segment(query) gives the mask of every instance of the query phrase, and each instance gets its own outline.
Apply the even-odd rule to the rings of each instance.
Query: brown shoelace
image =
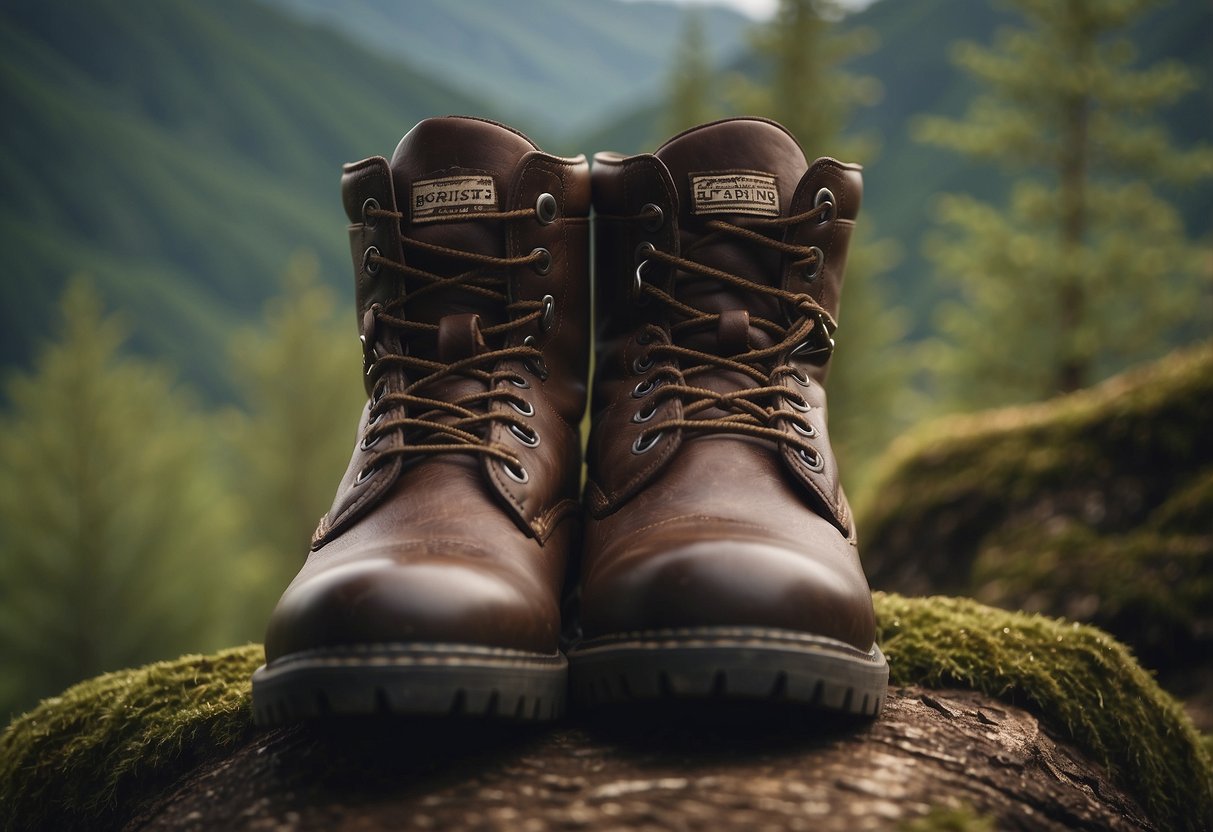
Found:
[[[822,460],[808,440],[816,436],[815,428],[801,424],[796,414],[778,408],[779,400],[789,400],[795,410],[807,411],[805,400],[778,382],[787,375],[804,379],[802,371],[786,362],[767,370],[771,362],[786,354],[828,356],[834,345],[830,335],[837,326],[827,311],[808,295],[765,285],[689,258],[695,249],[724,237],[734,237],[796,257],[794,267],[822,269],[820,249],[795,245],[768,236],[755,229],[779,229],[816,219],[834,207],[828,202],[792,217],[751,220],[749,227],[714,219],[705,224],[710,231],[687,248],[683,257],[652,249],[637,268],[636,284],[642,295],[662,303],[678,320],[669,327],[671,343],[658,343],[648,351],[648,360],[674,359],[678,366],[660,367],[646,382],[655,399],[639,415],[654,413],[662,401],[675,398],[683,401],[683,418],[661,421],[646,429],[637,440],[636,447],[645,450],[655,445],[662,431],[677,429],[707,433],[724,432],[788,443],[801,453],[812,468]],[[768,347],[725,356],[678,345],[679,336],[717,326],[721,316],[689,305],[672,294],[642,280],[648,259],[670,266],[674,282],[710,278],[745,291],[772,296],[792,310],[793,323],[786,326],[762,317],[749,317],[749,324],[767,333],[775,343]],[[730,370],[749,377],[755,385],[724,393],[693,385],[692,378],[716,370]],[[643,344],[663,335],[661,328],[649,323],[640,335]],[[694,417],[713,407],[730,413],[725,416],[713,418]],[[779,429],[782,421],[790,421],[801,430],[791,435]],[[643,221],[651,218],[643,213],[617,219]]]
[[[465,291],[504,307],[508,321],[480,330],[485,339],[501,337],[542,317],[543,302],[532,300],[511,301],[507,294],[508,279],[497,270],[538,263],[551,255],[540,248],[520,257],[497,257],[402,237],[402,245],[473,265],[468,270],[446,277],[372,253],[367,262],[417,279],[422,285],[385,304],[373,304],[364,317],[363,336],[366,371],[373,383],[369,421],[362,440],[362,449],[369,450],[385,435],[403,428],[406,437],[402,446],[381,451],[363,468],[363,478],[390,457],[450,453],[468,453],[496,458],[515,472],[525,472],[518,457],[499,445],[487,442],[488,430],[478,430],[494,421],[508,423],[522,436],[536,436],[521,417],[531,405],[497,382],[505,380],[522,389],[530,383],[518,373],[483,369],[506,359],[518,359],[542,378],[545,374],[541,352],[530,344],[494,349],[448,363],[407,354],[381,353],[374,335],[382,325],[397,329],[405,343],[409,334],[437,334],[438,324],[401,318],[395,313],[420,297],[438,292]],[[482,381],[486,389],[445,400],[425,395],[426,388],[455,375]],[[509,211],[476,213],[476,221],[511,221],[537,216],[534,207]],[[382,385],[385,375],[393,369],[416,374],[416,379],[397,392],[384,393]],[[488,404],[497,398],[515,403],[514,411],[490,412]],[[399,222],[403,214],[374,207],[367,214]],[[416,415],[384,420],[384,415],[402,405]]]

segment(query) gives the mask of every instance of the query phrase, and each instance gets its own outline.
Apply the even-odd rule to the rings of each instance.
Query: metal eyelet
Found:
[[[542,381],[546,381],[549,375],[549,372],[545,362],[541,356],[538,360],[532,359],[525,359],[522,364],[533,374]],[[523,340],[523,346],[534,348],[537,342],[534,336],[528,335]]]
[[[540,443],[540,438],[537,432],[522,427],[514,424],[509,424],[509,430],[520,443],[527,447],[532,448],[537,447]]]
[[[809,250],[810,255],[814,257],[814,264],[811,271],[805,269],[804,278],[807,282],[813,282],[824,272],[825,256],[822,250],[816,246],[811,246]]]
[[[371,478],[379,467],[378,462],[370,462],[360,470],[354,483],[356,485],[361,485]]]
[[[643,291],[644,283],[644,271],[649,264],[649,260],[642,260],[637,266],[634,272],[632,292],[633,290],[633,302],[639,305],[644,303],[648,300]]]
[[[793,397],[785,397],[792,409],[805,413],[810,412],[812,408],[804,398],[799,396],[795,396]]]
[[[793,421],[792,424],[793,429],[800,434],[809,438],[815,438],[818,434],[817,430],[811,424],[805,425],[797,421]]]
[[[815,453],[811,459],[806,449],[800,448],[797,451],[798,455],[810,471],[816,473],[821,472],[824,468],[824,457],[819,453]]]
[[[538,275],[545,275],[549,273],[551,269],[553,260],[551,253],[546,248],[538,247],[531,251],[531,257],[537,254],[541,255],[540,259],[531,265]]]
[[[648,371],[654,366],[654,362],[648,355],[636,357],[632,365],[633,372],[638,375],[642,375]]]
[[[520,376],[519,376],[508,379],[509,383],[518,388],[523,389],[529,389],[531,385],[526,379]]]
[[[548,294],[543,296],[542,301],[542,312],[540,320],[541,329],[545,332],[550,330],[553,324],[555,299],[552,295]]]
[[[637,344],[642,346],[651,344],[653,340],[651,333],[646,330],[642,330],[634,337]]]
[[[643,433],[637,437],[632,446],[632,452],[637,455],[642,454],[653,448],[661,438],[663,434],[661,430],[646,438]]]
[[[368,227],[372,227],[377,224],[378,219],[369,217],[370,210],[379,210],[380,206],[378,202],[375,198],[371,197],[366,199],[363,204],[361,210],[363,225]]]
[[[642,398],[648,395],[656,387],[656,383],[646,379],[638,383],[634,388],[631,394],[633,398]]]
[[[369,246],[364,252],[362,263],[362,270],[369,276],[374,277],[379,273],[381,266],[376,262],[374,262],[372,258],[381,256],[377,246]]]
[[[806,373],[798,368],[793,368],[789,374],[791,377],[798,385],[806,388],[810,386],[810,380]]]
[[[534,406],[530,402],[521,399],[517,400],[511,399],[508,403],[513,409],[521,415],[528,417],[533,416],[535,412]],[[519,405],[520,400],[525,407]]]
[[[643,408],[635,414],[631,420],[635,423],[642,423],[652,420],[658,409],[657,403],[653,403],[648,408]]]
[[[829,206],[818,219],[819,225],[834,219],[836,201],[834,195],[830,189],[822,187],[817,193],[814,200],[814,208],[817,208],[824,204]]]
[[[542,225],[546,225],[550,224],[556,220],[558,215],[558,206],[555,198],[552,194],[544,192],[538,197],[535,208],[537,220]]]
[[[526,484],[529,480],[529,475],[526,469],[519,463],[516,469],[509,462],[503,462],[502,467],[507,475],[512,479],[521,484]]]
[[[360,449],[364,451],[368,451],[377,445],[383,437],[382,433],[374,435],[373,440],[369,433],[364,436],[359,444]]]
[[[641,209],[640,214],[643,218],[641,222],[644,229],[651,233],[660,230],[664,223],[664,213],[660,206],[653,203],[646,203]]]

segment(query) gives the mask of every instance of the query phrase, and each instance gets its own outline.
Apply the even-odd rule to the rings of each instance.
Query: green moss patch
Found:
[[[1114,779],[1143,805],[1162,829],[1201,829],[1213,818],[1213,771],[1208,750],[1178,707],[1113,639],[1098,630],[1035,615],[1006,612],[966,600],[943,598],[906,598],[878,593],[875,598],[882,644],[890,660],[892,683],[972,688],[1031,709],[1049,726],[1106,766]],[[202,761],[252,735],[249,677],[262,658],[261,648],[252,645],[209,656],[191,656],[107,675],[77,685],[14,721],[0,739],[0,825],[5,829],[44,828],[102,828],[120,823]]]
[[[1065,736],[1108,769],[1110,776],[1140,802],[1162,829],[1206,829],[1213,821],[1213,763],[1204,744],[1177,702],[1159,688],[1124,646],[1096,628],[1037,615],[1003,611],[962,598],[910,598],[876,593],[880,641],[891,665],[891,684],[967,687],[1031,709],[1053,730]]]
[[[1083,392],[1041,404],[952,417],[922,427],[895,444],[857,502],[864,565],[875,587],[904,593],[964,595],[1004,607],[1078,618],[1101,626],[1128,643],[1156,670],[1184,664],[1213,627],[1213,579],[1213,542],[1213,344],[1178,353]]]
[[[264,660],[261,646],[250,645],[207,656],[191,655],[130,670],[109,673],[76,685],[13,721],[0,738],[0,826],[5,830],[103,828],[121,822],[204,757],[231,746],[252,732],[249,675]]]

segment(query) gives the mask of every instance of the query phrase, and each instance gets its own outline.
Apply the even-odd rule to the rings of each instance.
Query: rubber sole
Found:
[[[567,683],[567,660],[558,652],[549,655],[471,645],[427,644],[397,644],[340,647],[289,654],[257,669],[252,678],[254,718],[259,725],[272,725],[337,715],[463,716],[525,721],[544,721],[558,718],[564,714]]]
[[[867,653],[835,640],[792,631],[758,628],[724,628],[712,627],[645,631],[587,640],[569,651],[571,697],[576,705],[585,707],[664,699],[707,699],[764,700],[804,705],[870,717],[878,716],[886,696],[888,664],[876,644]]]

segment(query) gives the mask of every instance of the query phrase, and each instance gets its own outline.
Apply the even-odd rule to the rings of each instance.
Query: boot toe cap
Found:
[[[582,591],[581,628],[586,637],[671,628],[706,627],[756,627],[789,630],[835,639],[865,651],[874,641],[875,625],[870,590],[852,552],[815,553],[765,541],[717,539],[696,541],[655,551],[652,547],[635,549],[588,578]],[[850,548],[841,538],[833,548]]]
[[[269,661],[291,653],[331,647],[412,643],[465,644],[549,653],[556,647],[558,612],[546,593],[519,585],[514,576],[483,561],[450,558],[404,563],[386,557],[347,563],[321,571],[289,586],[271,617],[266,636],[266,654]]]

